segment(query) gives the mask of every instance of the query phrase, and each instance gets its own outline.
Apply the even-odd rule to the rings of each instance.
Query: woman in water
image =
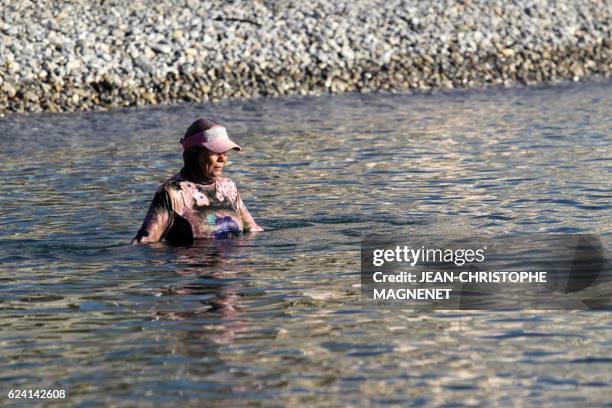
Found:
[[[221,177],[223,169],[229,158],[228,151],[242,149],[229,138],[226,129],[214,121],[200,118],[189,127],[182,139],[184,166],[180,172],[160,186],[155,195],[141,227],[131,244],[157,242],[163,239],[169,242],[180,243],[189,243],[198,238],[226,238],[238,235],[247,231],[264,231],[256,223],[241,199],[235,183],[227,177]]]

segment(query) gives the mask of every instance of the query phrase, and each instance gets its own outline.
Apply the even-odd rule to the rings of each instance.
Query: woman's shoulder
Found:
[[[237,189],[235,182],[228,177],[220,177],[218,178],[217,179],[217,183],[220,187],[221,186],[228,188]]]
[[[158,195],[161,194],[168,197],[173,201],[179,196],[186,192],[189,192],[195,189],[195,184],[186,180],[178,173],[165,181],[159,186],[156,192]]]
[[[167,200],[174,210],[180,214],[182,213],[184,206],[185,198],[193,195],[193,192],[196,188],[194,183],[186,180],[178,173],[161,184],[156,192],[162,195],[166,201]]]
[[[238,190],[236,185],[232,179],[225,177],[219,177],[216,181],[217,195],[227,197],[231,202],[235,202],[237,198],[238,194]]]
[[[178,173],[173,176],[165,181],[159,186],[157,191],[160,192],[165,191],[169,192],[174,191],[178,191],[186,187],[191,187],[195,188],[195,184],[191,182],[184,179],[180,173]]]

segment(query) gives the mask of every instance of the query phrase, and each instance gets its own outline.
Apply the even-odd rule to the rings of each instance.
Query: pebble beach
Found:
[[[507,1],[343,1],[315,0],[307,2],[273,1],[108,1],[38,2],[21,0],[4,2],[0,8],[0,113],[14,112],[65,111],[103,109],[184,102],[217,101],[228,98],[356,92],[424,90],[513,85],[609,78],[612,71],[611,1],[568,0],[554,1]]]

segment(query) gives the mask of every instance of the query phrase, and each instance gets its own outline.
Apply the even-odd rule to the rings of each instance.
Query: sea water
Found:
[[[612,82],[596,82],[527,88],[442,92],[430,94],[348,94],[340,96],[296,97],[127,109],[113,112],[12,115],[0,119],[0,268],[0,378],[4,402],[10,389],[64,389],[71,405],[96,401],[118,405],[177,403],[199,406],[206,403],[353,404],[556,404],[579,406],[609,404],[612,393],[612,315],[608,312],[525,312],[379,310],[365,307],[360,297],[360,241],[369,233],[452,236],[481,234],[584,233],[606,238],[612,234]],[[158,244],[129,247],[158,185],[179,170],[182,165],[180,139],[187,126],[199,115],[221,121],[244,150],[231,155],[226,173],[237,182],[245,203],[265,232],[231,240],[201,241],[185,248]]]

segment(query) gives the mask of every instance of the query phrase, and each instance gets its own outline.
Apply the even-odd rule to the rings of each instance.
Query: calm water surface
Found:
[[[0,192],[0,376],[3,403],[9,389],[66,389],[71,405],[99,401],[115,405],[179,403],[196,406],[204,404],[397,404],[404,405],[541,404],[569,406],[606,405],[612,401],[612,315],[608,312],[416,312],[366,309],[359,299],[359,242],[368,233],[463,235],[521,233],[592,233],[604,238],[612,236],[612,82],[603,82],[528,89],[469,91],[423,95],[351,95],[315,98],[288,98],[152,108],[106,113],[46,114],[0,118],[0,169],[3,186]],[[266,232],[229,241],[199,241],[193,247],[173,247],[162,244],[133,247],[126,245],[139,227],[156,187],[181,167],[179,138],[187,125],[199,115],[223,121],[243,148],[227,171],[240,187],[244,201]]]

